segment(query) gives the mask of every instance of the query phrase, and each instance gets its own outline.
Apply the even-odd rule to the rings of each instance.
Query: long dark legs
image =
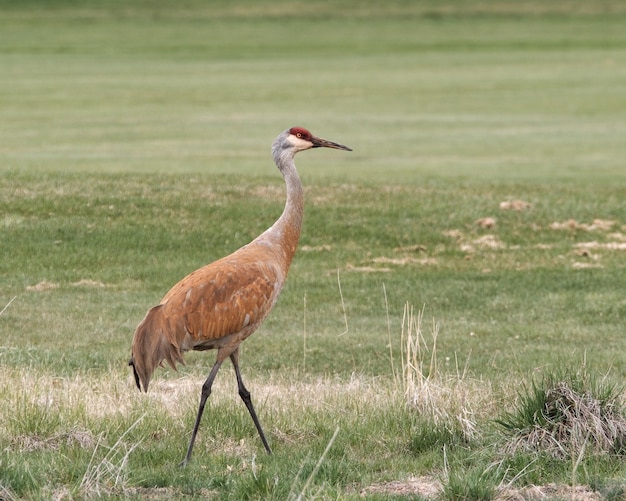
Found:
[[[271,454],[271,450],[266,439],[263,431],[255,411],[250,397],[250,393],[244,385],[241,375],[238,362],[239,349],[236,349],[230,356],[232,362],[236,373],[239,394],[246,406],[251,416],[259,434],[263,444],[268,454]]]
[[[194,444],[201,420],[208,397],[210,396],[213,383],[218,371],[221,366],[224,359],[219,352],[217,360],[202,387],[200,402],[196,419],[186,456],[180,464],[180,466],[185,466],[190,460]],[[271,450],[266,439],[255,411],[250,397],[250,393],[244,385],[241,375],[238,362],[239,350],[238,347],[230,356],[232,362],[235,370],[237,381],[239,394],[246,406],[251,416],[259,434],[263,444],[268,454],[271,454]]]
[[[219,369],[221,366],[223,360],[218,355],[218,358],[204,384],[203,383],[199,407],[187,453],[184,459],[180,464],[180,466],[185,466],[189,461],[191,457],[194,444],[199,427],[206,402],[211,392],[213,382]]]

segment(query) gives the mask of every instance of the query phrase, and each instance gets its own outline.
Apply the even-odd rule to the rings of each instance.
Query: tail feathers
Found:
[[[164,359],[175,371],[177,362],[185,364],[173,330],[174,326],[169,325],[162,312],[163,305],[157,305],[149,310],[145,317],[136,329],[132,345],[132,357],[129,364],[133,367],[136,383],[140,390],[139,380],[144,391],[148,391],[149,382],[156,367],[161,366]]]

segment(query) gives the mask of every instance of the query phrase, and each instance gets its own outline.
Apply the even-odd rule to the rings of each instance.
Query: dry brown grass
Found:
[[[404,391],[407,402],[422,415],[427,416],[436,426],[442,426],[451,431],[460,431],[464,439],[468,441],[478,437],[479,431],[477,424],[478,420],[487,418],[494,410],[495,400],[493,390],[489,382],[477,380],[469,377],[466,367],[460,368],[457,361],[455,374],[445,375],[439,371],[437,355],[437,339],[440,328],[433,318],[431,330],[431,340],[428,344],[423,334],[423,309],[417,312],[407,303],[405,307],[402,326],[403,366],[403,377]]]
[[[96,440],[92,433],[88,430],[76,427],[66,432],[57,433],[50,437],[42,437],[35,435],[15,435],[11,441],[11,447],[19,450],[22,452],[31,452],[41,450],[49,450],[58,451],[63,444],[70,446],[77,445],[83,448],[92,448]]]
[[[536,425],[523,430],[507,444],[506,451],[513,454],[519,450],[544,452],[559,458],[574,458],[586,452],[596,454],[614,454],[626,450],[626,418],[621,411],[621,406],[617,400],[601,400],[587,391],[574,390],[567,381],[561,381],[545,390],[545,405],[541,416]]]
[[[587,486],[578,485],[573,486],[551,483],[542,486],[536,485],[531,485],[520,488],[516,488],[509,486],[502,486],[497,489],[493,501],[526,501],[560,499],[574,501],[602,501],[602,496]],[[431,476],[420,476],[418,477],[410,477],[402,481],[392,481],[373,484],[363,488],[360,492],[361,497],[366,497],[373,494],[399,496],[411,499],[416,496],[426,499],[439,499],[443,489],[442,483],[438,478]]]
[[[101,419],[117,416],[129,416],[143,409],[159,409],[174,418],[179,418],[195,412],[204,378],[200,377],[182,376],[174,379],[156,378],[148,394],[138,393],[129,371],[112,371],[106,375],[90,376],[78,374],[67,377],[59,377],[26,369],[0,368],[0,391],[3,396],[0,426],[10,417],[9,410],[26,403],[58,413],[68,409],[83,408],[87,418]],[[297,415],[331,409],[337,406],[345,407],[356,406],[366,400],[369,408],[384,408],[400,400],[392,386],[376,378],[354,375],[348,381],[339,378],[321,377],[306,381],[287,374],[273,375],[263,380],[251,378],[247,385],[257,402],[271,402],[271,407],[276,414]],[[211,401],[217,404],[228,402],[239,405],[234,374],[227,371],[215,381]],[[47,444],[51,447],[63,440],[83,441],[81,429],[74,429],[69,432],[45,438],[44,442],[37,442],[34,437],[14,437],[13,443],[22,447],[36,447]]]
[[[292,375],[273,375],[263,380],[252,378],[248,385],[256,401],[270,405],[276,422],[291,422],[287,430],[274,429],[273,433],[286,443],[299,443],[316,438],[301,418],[314,412],[325,414],[361,408],[366,401],[368,410],[408,405],[432,422],[462,433],[467,440],[479,437],[479,423],[494,416],[497,404],[491,384],[470,378],[464,368],[458,368],[455,376],[446,376],[440,371],[437,356],[438,325],[433,322],[428,343],[423,333],[423,311],[416,312],[406,305],[403,332],[404,345],[402,383],[355,375],[347,381],[337,378],[321,377],[307,381]],[[127,417],[164,412],[176,421],[194,413],[203,378],[184,376],[175,379],[157,378],[149,394],[138,394],[130,374],[119,370],[95,377],[82,375],[60,378],[29,370],[0,368],[3,415],[0,426],[6,418],[5,410],[16,407],[23,400],[62,413],[75,406],[82,406],[89,418],[101,420],[122,415]],[[152,490],[128,486],[128,459],[137,444],[124,438],[137,421],[109,445],[102,435],[77,426],[48,436],[22,434],[13,438],[8,446],[17,453],[44,449],[55,450],[66,444],[92,450],[93,456],[76,491],[60,489],[50,493],[52,498],[69,499],[77,493],[86,498],[114,493],[165,500],[174,490],[166,488]],[[608,439],[607,422],[614,436],[626,433],[625,424],[587,395],[578,395],[565,385],[558,385],[550,391],[550,405],[578,423],[574,432],[563,429],[557,437],[560,449],[580,447],[590,448]],[[517,488],[501,484],[496,490],[496,500],[528,500],[557,498],[596,501],[600,496],[587,487],[550,484]],[[359,489],[362,496],[381,495],[419,496],[429,499],[441,497],[443,479],[418,475],[370,485]],[[216,405],[227,401],[239,406],[232,374],[227,373],[217,380],[212,398]],[[248,458],[254,455],[249,444],[226,438],[221,443],[221,449],[240,457]],[[530,441],[549,443],[554,439],[536,433]],[[569,436],[578,440],[574,445],[566,445]],[[600,418],[613,415],[612,421]],[[154,429],[155,438],[162,431]]]

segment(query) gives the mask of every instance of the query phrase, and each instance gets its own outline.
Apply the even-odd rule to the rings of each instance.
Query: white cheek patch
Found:
[[[313,146],[313,143],[302,138],[298,138],[295,134],[290,134],[289,139],[291,143],[295,146],[298,151],[309,149]]]

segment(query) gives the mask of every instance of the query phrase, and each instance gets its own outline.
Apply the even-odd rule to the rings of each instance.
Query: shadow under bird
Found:
[[[262,324],[276,302],[285,282],[290,264],[296,251],[301,229],[304,205],[302,185],[294,163],[296,153],[313,148],[323,147],[351,151],[347,146],[313,136],[307,129],[294,127],[283,131],[274,141],[272,147],[273,158],[286,183],[286,204],[280,217],[272,226],[251,242],[232,253],[191,273],[172,287],[157,305],[150,309],[135,331],[132,346],[132,356],[130,362],[137,387],[147,392],[153,371],[165,361],[176,370],[176,363],[184,363],[182,355],[185,351],[217,349],[216,361],[202,387],[199,408],[186,455],[181,465],[189,463],[204,409],[217,373],[226,358],[230,357],[235,370],[239,393],[249,412],[267,452],[271,451],[253,406],[249,392],[244,385],[239,367],[239,345]]]

